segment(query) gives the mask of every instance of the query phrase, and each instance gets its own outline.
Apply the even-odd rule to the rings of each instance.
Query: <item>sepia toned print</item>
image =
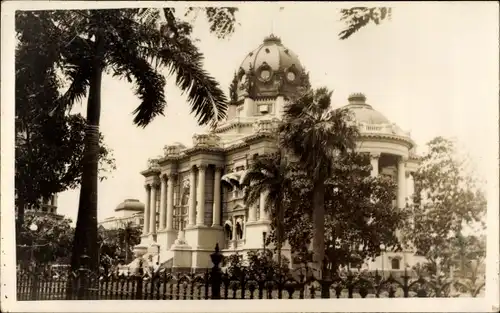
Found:
[[[305,21],[301,6],[229,3],[225,6],[76,8],[15,11],[15,100],[14,125],[15,287],[10,295],[19,303],[77,300],[210,300],[358,299],[486,299],[488,292],[487,242],[491,225],[485,219],[491,204],[489,189],[494,153],[476,140],[479,133],[492,140],[490,107],[495,99],[488,80],[495,56],[490,36],[476,23],[480,17],[458,4],[446,10],[447,26],[435,32],[439,14],[415,5],[402,6],[341,3],[318,4]],[[447,28],[468,29],[460,39]]]

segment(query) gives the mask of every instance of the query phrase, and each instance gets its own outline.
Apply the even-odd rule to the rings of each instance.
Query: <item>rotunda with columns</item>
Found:
[[[141,173],[145,179],[145,201],[143,233],[141,243],[135,249],[139,256],[146,254],[155,258],[160,263],[168,262],[172,267],[211,268],[210,255],[218,243],[223,254],[228,255],[237,252],[244,255],[247,251],[265,249],[263,242],[270,229],[270,218],[264,206],[266,197],[263,193],[258,204],[247,208],[243,201],[243,192],[239,185],[245,173],[256,156],[277,151],[275,136],[278,124],[283,114],[284,107],[288,101],[309,87],[309,77],[297,56],[283,44],[279,38],[272,35],[264,39],[260,46],[247,54],[235,74],[230,89],[231,100],[229,104],[226,120],[210,133],[194,134],[192,146],[188,147],[178,143],[164,146],[163,156],[148,160],[148,167]],[[360,131],[358,151],[372,155],[373,175],[387,175],[397,180],[398,188],[396,205],[403,208],[413,192],[412,174],[417,165],[415,146],[408,132],[403,131],[368,104],[364,95],[357,93],[349,97],[347,107],[353,112]],[[377,267],[384,260],[384,256],[369,264],[369,268]],[[290,259],[292,253],[286,244],[282,253]]]

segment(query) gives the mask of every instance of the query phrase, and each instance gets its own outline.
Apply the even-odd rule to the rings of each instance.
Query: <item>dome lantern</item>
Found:
[[[391,122],[381,113],[373,109],[372,106],[366,103],[366,96],[362,93],[351,93],[348,98],[348,104],[344,107],[348,109],[353,113],[355,119],[358,123],[375,124],[391,124]]]
[[[366,102],[366,96],[362,93],[353,93],[349,95],[348,100],[348,101],[350,105],[367,105]]]

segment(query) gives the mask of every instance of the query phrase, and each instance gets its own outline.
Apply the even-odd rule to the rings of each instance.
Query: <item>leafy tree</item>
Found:
[[[289,260],[284,257],[277,261],[272,257],[272,253],[268,249],[266,252],[262,251],[249,251],[244,261],[242,254],[233,254],[223,259],[223,263],[227,268],[227,274],[231,277],[244,277],[252,279],[266,278],[269,280],[285,276],[290,274]]]
[[[141,227],[130,222],[127,223],[123,223],[119,228],[113,229],[98,228],[98,238],[100,261],[101,265],[109,266],[113,266],[123,261],[126,264],[130,263],[133,255],[133,247],[140,243],[142,231]]]
[[[326,88],[320,88],[316,90],[310,90],[301,97],[291,101],[285,110],[284,120],[280,127],[279,144],[287,153],[291,154],[312,179],[312,192],[308,200],[312,203],[312,219],[314,227],[313,250],[313,263],[319,270],[324,259],[325,247],[325,203],[326,181],[332,177],[335,157],[338,154],[345,154],[355,148],[355,139],[358,133],[357,128],[349,122],[351,117],[346,109],[331,110],[331,92]]]
[[[80,256],[87,253],[91,258],[90,268],[97,268],[97,196],[100,106],[101,81],[104,72],[123,78],[136,85],[136,92],[142,103],[135,111],[134,124],[144,127],[156,116],[163,113],[166,103],[164,93],[165,79],[159,70],[166,68],[177,75],[176,83],[182,90],[187,92],[189,101],[200,124],[215,123],[225,116],[226,98],[215,80],[202,69],[203,57],[191,40],[191,25],[165,13],[166,22],[161,22],[159,9],[116,9],[114,10],[86,10],[18,13],[27,14],[34,20],[44,20],[39,23],[42,27],[36,31],[51,39],[41,49],[51,48],[51,66],[60,68],[65,80],[70,82],[70,86],[58,104],[64,108],[68,108],[88,94],[86,133],[80,199],[72,263],[74,269],[78,267]]]
[[[347,9],[340,9],[341,16],[340,20],[346,23],[346,28],[339,33],[339,38],[342,40],[348,39],[355,33],[372,22],[377,25],[386,20],[391,20],[392,9],[387,7],[354,7]]]
[[[61,107],[56,105],[60,94],[59,90],[61,86],[53,66],[53,57],[50,49],[40,49],[40,47],[50,46],[52,41],[46,32],[39,33],[38,29],[48,27],[48,20],[32,18],[30,13],[24,11],[16,20],[16,31],[18,42],[16,49],[15,134],[15,179],[16,208],[18,213],[17,220],[17,228],[24,224],[24,212],[26,208],[35,209],[39,207],[41,198],[47,198],[57,193],[77,187],[80,183],[82,174],[82,157],[85,120],[80,114],[69,114]],[[99,156],[101,180],[105,178],[106,173],[114,168],[114,161],[112,157],[111,150],[104,145],[101,135]],[[42,17],[47,13],[41,12]]]
[[[218,38],[226,38],[234,33],[236,25],[236,19],[235,14],[239,9],[235,7],[188,7],[185,12],[185,16],[188,17],[194,15],[195,19],[201,11],[204,13],[209,23],[210,32],[214,33]],[[164,8],[165,15],[169,14],[166,12],[176,12],[171,8]]]
[[[68,264],[72,245],[72,241],[75,229],[71,227],[71,220],[59,217],[54,215],[30,213],[26,215],[24,222],[18,234],[16,242],[17,246],[17,258],[18,262],[28,264],[32,262],[39,264],[61,263]],[[37,230],[30,230],[33,224],[37,226]]]
[[[339,268],[349,265],[361,265],[366,259],[375,257],[381,254],[380,245],[384,244],[387,248],[399,249],[400,244],[396,236],[396,231],[406,218],[405,212],[392,207],[392,203],[395,193],[395,185],[393,181],[382,176],[374,178],[370,176],[371,167],[368,156],[352,152],[347,154],[337,156],[333,164],[331,177],[325,182],[325,222],[324,251],[326,258],[325,267],[333,272],[337,272]],[[285,202],[284,239],[288,240],[296,257],[295,263],[307,263],[310,259],[309,246],[314,235],[313,208],[310,202],[313,190],[314,180],[306,171],[300,169],[300,163],[293,176],[292,193]],[[269,236],[274,239],[274,231]]]
[[[422,159],[419,167],[414,175],[415,185],[415,195],[412,207],[413,212],[409,227],[405,227],[405,234],[406,241],[414,246],[420,254],[425,256],[430,262],[434,262],[438,259],[450,259],[453,250],[451,244],[455,240],[462,240],[464,227],[479,223],[485,224],[483,220],[486,210],[486,200],[478,180],[471,172],[468,158],[462,157],[456,147],[456,143],[448,139],[438,137],[428,142],[428,152]]]

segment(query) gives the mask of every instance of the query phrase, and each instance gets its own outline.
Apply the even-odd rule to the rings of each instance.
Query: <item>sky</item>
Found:
[[[199,40],[197,44],[205,56],[205,69],[218,80],[225,92],[245,56],[259,45],[265,37],[272,33],[281,38],[284,45],[297,54],[301,63],[309,70],[312,87],[325,86],[334,91],[332,98],[334,106],[346,105],[349,93],[364,92],[368,103],[402,128],[409,131],[419,147],[417,152],[422,152],[426,142],[437,136],[455,137],[471,157],[481,178],[490,179],[492,166],[497,166],[498,114],[498,8],[494,3],[421,2],[393,4],[392,20],[379,25],[369,25],[343,42],[337,38],[344,25],[339,20],[339,8],[351,6],[347,3],[282,3],[278,5],[266,3],[242,5],[237,15],[238,25],[234,34],[228,39],[221,40],[210,34],[204,16],[199,16],[195,23],[194,34]],[[134,94],[132,84],[106,75],[103,80],[102,97],[101,129],[106,143],[113,151],[117,168],[107,179],[99,184],[98,219],[102,220],[113,215],[114,208],[125,199],[133,198],[145,201],[144,179],[140,172],[146,168],[147,159],[161,154],[163,146],[175,142],[191,145],[193,134],[203,132],[204,128],[198,126],[185,97],[175,85],[175,76],[167,80],[166,94],[168,106],[164,117],[160,116],[144,129],[134,126],[132,112],[140,103]],[[70,190],[59,194],[58,211],[75,221],[77,214],[79,190]],[[75,111],[85,113],[85,102],[75,107]]]

